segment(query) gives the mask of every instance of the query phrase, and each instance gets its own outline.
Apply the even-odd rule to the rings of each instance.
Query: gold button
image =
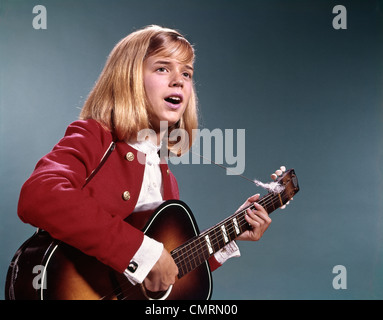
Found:
[[[167,170],[167,174],[168,176],[170,172],[168,168]]]
[[[129,191],[124,191],[126,192],[123,192],[122,196],[125,201],[129,200],[130,199],[130,195]]]
[[[125,157],[128,161],[133,161],[134,159],[134,154],[132,152],[128,152]]]

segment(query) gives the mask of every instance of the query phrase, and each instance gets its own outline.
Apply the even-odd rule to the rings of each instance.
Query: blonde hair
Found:
[[[114,135],[117,140],[128,141],[142,129],[151,128],[150,119],[150,108],[145,91],[143,77],[143,66],[146,58],[158,54],[168,57],[175,57],[183,63],[193,63],[195,58],[194,50],[192,46],[180,33],[175,30],[152,25],[134,32],[124,38],[113,48],[97,81],[84,104],[79,119],[93,119],[97,121]],[[198,119],[197,100],[193,83],[191,96],[181,120],[168,129],[169,135],[173,129],[183,129],[187,134],[187,141],[182,144],[191,147],[193,138],[192,130],[198,128]],[[180,142],[168,142],[169,151],[175,145],[180,148]],[[172,152],[179,154],[187,150],[182,147],[182,151],[178,150]]]

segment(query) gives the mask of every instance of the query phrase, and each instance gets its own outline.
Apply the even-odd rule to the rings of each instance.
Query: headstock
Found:
[[[282,167],[273,174],[271,176],[273,180],[274,180],[284,187],[284,189],[281,193],[281,197],[284,204],[281,208],[282,209],[286,208],[285,207],[293,197],[299,190],[299,186],[297,177],[293,168],[286,171],[285,167],[282,166]]]

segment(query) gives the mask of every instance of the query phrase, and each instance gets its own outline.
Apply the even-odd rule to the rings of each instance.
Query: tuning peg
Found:
[[[286,205],[284,205],[279,208],[282,209],[282,210],[286,208]]]
[[[272,180],[275,180],[279,177],[277,176],[281,176],[286,170],[286,167],[285,166],[281,166],[280,169],[276,170],[275,173],[272,174],[271,177]]]

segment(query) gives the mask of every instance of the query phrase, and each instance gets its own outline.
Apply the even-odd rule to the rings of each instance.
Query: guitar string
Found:
[[[181,269],[186,269],[186,273],[190,271],[188,267],[184,265],[187,263],[187,259],[190,255],[192,248],[182,253],[182,255],[178,255],[175,259],[177,265],[180,264]],[[242,231],[242,228],[248,224],[246,220],[244,220],[245,213],[247,209],[251,209],[255,208],[253,203],[251,205],[234,214],[238,220],[238,226]],[[134,288],[130,282],[127,279],[120,283],[119,284],[119,290],[123,297],[122,299],[126,299],[130,296],[126,294],[130,292]],[[200,242],[199,244],[195,245],[194,250],[197,250],[198,253],[199,265],[205,261],[209,256],[205,257],[206,248],[206,244]],[[267,206],[273,203],[271,198],[273,194],[269,194],[264,197],[261,200],[263,206]],[[107,294],[100,298],[100,300],[104,300],[115,296],[117,288],[113,288],[111,292]],[[221,225],[225,223],[231,219],[229,217],[217,225]],[[200,239],[194,239],[189,245],[193,244],[197,241]],[[229,228],[228,234],[229,233],[234,230],[233,228]],[[214,245],[219,243],[218,238],[217,241],[212,244]],[[203,260],[201,263],[200,257],[203,256]],[[197,259],[197,256],[192,259]],[[214,227],[211,229],[215,229]],[[194,268],[190,269],[193,270]]]
[[[242,213],[244,216],[244,213],[247,209],[252,208],[250,209],[255,209],[253,204],[249,206],[236,213],[222,221],[215,226],[210,229],[209,229],[204,232],[202,232],[200,236],[205,233],[208,233],[208,231],[218,227],[232,220],[236,216],[237,218],[241,216]],[[263,201],[262,204],[264,206],[268,206],[273,203],[273,201],[269,199],[266,199],[266,201]],[[230,226],[229,228],[229,232],[231,232],[236,229],[235,228],[234,226]],[[264,200],[265,198],[261,199]],[[246,221],[245,225],[247,223]],[[185,245],[187,245],[186,243]]]
[[[195,244],[189,247],[193,249],[192,253],[189,249],[188,252],[183,252],[182,255],[178,257],[175,261],[182,271],[183,274],[188,272],[199,266],[199,265],[207,260],[211,255],[209,251],[209,254],[205,241],[200,240]],[[222,243],[222,248],[226,243],[221,239],[217,239],[216,243],[213,243],[212,246],[213,248],[217,244],[220,246]],[[243,229],[244,226],[246,226],[247,222],[239,224],[239,228]]]
[[[191,242],[185,245],[185,247],[189,246],[189,249],[183,252],[176,257],[177,263],[181,263],[188,258],[194,255],[190,255],[190,251],[195,252],[197,249],[197,253],[200,253],[202,247],[202,255],[204,256],[203,251],[206,251],[206,243],[203,239],[201,242],[201,237],[198,238]],[[228,222],[233,219],[233,215],[220,223],[215,227],[211,228],[207,233],[212,232],[216,233],[218,231],[219,235],[217,239],[212,233],[211,235],[213,239],[212,242],[212,247],[222,242],[222,235],[219,229],[220,226],[224,225]],[[251,206],[235,214],[240,221],[238,221],[238,225],[241,229],[249,223],[244,219],[245,213],[244,213],[247,209],[253,207]],[[235,226],[230,223],[228,227],[226,225],[225,227],[227,231],[227,235],[230,236],[230,232],[231,233],[235,232]],[[261,204],[264,206],[270,205],[273,201],[266,201],[265,204]],[[193,259],[195,260],[198,258],[200,261],[200,254]],[[286,200],[285,196],[282,194],[284,200]]]
[[[248,208],[253,209],[254,209],[254,205],[250,205],[232,216],[224,220],[211,229],[207,230],[206,234],[210,233],[213,238],[212,242],[212,246],[215,246],[221,240],[217,238],[215,240],[214,238],[215,238],[212,234],[212,232],[216,233],[220,226],[224,225],[231,221],[235,215],[237,219],[241,219],[242,220],[238,222],[238,226],[241,228],[247,224],[248,224],[246,220],[244,220],[244,216]],[[181,255],[178,255],[177,258],[178,261],[184,256],[189,254],[190,250],[194,250],[196,247],[195,243],[200,241],[201,237],[203,237],[204,231],[198,238],[191,242],[185,245],[185,247],[190,246],[190,249],[183,252],[181,250]],[[225,226],[225,227],[229,237],[230,233],[235,232],[235,226],[230,223],[229,226]],[[270,201],[265,201],[264,207],[270,205]],[[203,242],[204,247],[205,246],[205,242]],[[219,229],[218,231],[221,236]],[[178,251],[174,252],[177,253]]]
[[[195,261],[198,257],[199,262],[201,259],[201,250],[199,249],[202,249],[202,256],[205,257],[206,247],[207,249],[206,243],[205,241],[201,241],[200,237],[193,242],[199,242],[198,244],[194,244],[194,245],[195,246],[191,246],[194,243],[187,244],[192,247],[189,250],[185,251],[179,255],[177,261],[182,264],[181,265],[182,267],[183,260],[190,259],[190,250],[197,251],[198,255],[193,258]],[[223,242],[223,244],[225,244],[223,240],[222,239],[222,235],[220,229],[212,227],[215,234],[216,233],[218,232],[220,238],[216,238],[216,242],[213,242],[213,246],[218,243],[219,244]],[[241,219],[238,223],[239,227],[242,228],[248,224],[244,217],[240,217]],[[234,226],[230,226],[228,229],[228,234],[227,234],[229,237],[231,232],[235,232],[233,230]],[[226,223],[231,220],[229,218],[225,223]],[[223,223],[222,223],[217,226],[223,225]],[[214,237],[214,235],[210,236]]]

